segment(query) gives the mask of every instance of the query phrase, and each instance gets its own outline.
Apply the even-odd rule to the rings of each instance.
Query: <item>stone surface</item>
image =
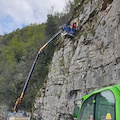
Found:
[[[41,98],[37,97],[35,101],[34,107],[35,107],[33,115],[36,120],[72,120],[72,116],[74,107],[73,101],[79,99],[84,95],[87,94],[103,87],[120,83],[120,6],[120,0],[115,0],[110,4],[108,4],[105,10],[101,11],[102,4],[101,0],[92,0],[92,5],[90,1],[84,4],[84,8],[80,13],[78,20],[81,25],[81,29],[78,34],[74,40],[70,39],[64,39],[64,47],[57,51],[55,51],[50,68],[47,81],[44,88],[45,89],[44,93],[41,89]]]
[[[4,119],[3,120],[6,118],[7,118],[8,112],[8,108],[6,104],[2,103],[0,106],[0,119]]]

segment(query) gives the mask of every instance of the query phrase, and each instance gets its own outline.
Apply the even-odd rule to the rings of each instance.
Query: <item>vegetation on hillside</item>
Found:
[[[2,94],[0,94],[0,100],[2,100],[10,106],[10,108],[13,108],[15,101],[20,96],[20,92],[21,92],[30,69],[33,61],[37,52],[39,49],[39,48],[45,41],[44,31],[46,26],[45,24],[37,25],[33,24],[35,25],[28,26],[21,30],[18,29],[12,33],[9,34],[2,37],[4,38],[1,39],[0,56],[0,79],[1,83],[2,83],[0,87],[0,91],[2,91]],[[30,95],[33,97],[35,96],[36,89],[39,89],[38,85],[35,89],[34,84],[34,82],[29,86],[28,91],[31,91]],[[26,102],[22,105],[24,105],[28,104],[27,107],[29,110],[29,106],[28,101],[24,100]],[[39,71],[35,71],[35,73],[38,73],[37,80],[36,82],[38,82],[39,75]],[[40,63],[38,63],[36,67],[37,68],[41,65],[41,66],[44,64]],[[32,101],[29,97],[28,99],[29,99],[31,103]],[[35,79],[34,78],[34,76],[33,76],[31,80]],[[27,99],[27,97],[26,95],[25,99]],[[43,77],[44,79],[44,75],[42,75]]]

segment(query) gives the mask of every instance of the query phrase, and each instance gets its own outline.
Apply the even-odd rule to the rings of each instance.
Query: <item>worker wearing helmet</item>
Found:
[[[77,22],[76,20],[70,27],[69,32],[70,34],[75,35],[76,30],[76,26]]]
[[[75,21],[72,26],[72,29],[76,31],[76,27],[77,21]]]

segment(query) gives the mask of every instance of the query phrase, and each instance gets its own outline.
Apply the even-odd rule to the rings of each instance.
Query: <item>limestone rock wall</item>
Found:
[[[6,104],[5,103],[1,103],[0,108],[0,120],[5,120],[6,117],[7,119],[8,112],[8,108]]]
[[[46,82],[43,89],[40,90],[41,95],[36,98],[34,106],[34,111],[33,115],[36,120],[72,120],[72,116],[73,112],[74,104],[73,105],[74,100],[80,99],[82,96],[87,94],[95,90],[99,89],[103,87],[120,83],[120,6],[120,0],[114,0],[107,4],[105,9],[102,11],[102,6],[104,3],[104,1],[98,0],[92,0],[92,2],[88,0],[83,4],[83,9],[81,9],[79,17],[77,18],[79,22],[79,27],[80,29],[77,35],[74,39],[68,39],[68,38],[61,40],[62,44],[60,49],[55,51],[50,68],[47,81]]]

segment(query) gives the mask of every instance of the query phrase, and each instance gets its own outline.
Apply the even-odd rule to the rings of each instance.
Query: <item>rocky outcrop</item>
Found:
[[[61,41],[61,48],[55,51],[50,68],[47,81],[46,82],[43,89],[40,90],[40,95],[36,98],[34,106],[34,111],[33,115],[36,120],[72,120],[72,116],[74,107],[74,100],[80,99],[84,95],[103,87],[120,83],[120,31],[120,0],[113,0],[112,4],[108,4],[104,11],[102,8],[103,2],[100,0],[92,0],[92,5],[90,0],[83,4],[83,9],[81,9],[80,14],[78,18],[80,31],[77,34],[76,39],[70,39],[66,38]]]
[[[8,111],[8,106],[6,104],[2,103],[0,106],[0,120],[5,120],[6,117],[7,119]]]

